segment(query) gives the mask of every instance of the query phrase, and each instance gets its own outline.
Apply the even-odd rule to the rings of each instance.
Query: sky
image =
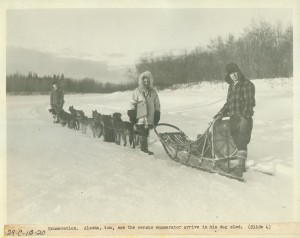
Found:
[[[167,52],[176,54],[195,49],[200,46],[205,47],[210,41],[218,36],[224,36],[231,33],[238,37],[246,27],[250,25],[252,20],[262,19],[274,24],[281,22],[284,26],[292,23],[292,9],[264,9],[260,8],[254,9],[216,9],[212,8],[208,9],[172,9],[152,8],[136,9],[120,8],[118,9],[35,9],[7,10],[6,21],[6,41],[7,47],[19,48],[47,53],[57,57],[68,58],[101,62],[106,65],[108,69],[124,68],[137,62],[140,57],[147,54],[159,55]]]

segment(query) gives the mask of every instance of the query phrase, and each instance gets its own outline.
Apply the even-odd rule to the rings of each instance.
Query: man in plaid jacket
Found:
[[[247,157],[247,146],[251,140],[251,136],[253,125],[253,121],[252,117],[254,112],[252,107],[255,107],[255,86],[250,80],[246,79],[239,69],[238,65],[234,63],[231,63],[226,66],[226,70],[227,74],[225,80],[229,85],[228,93],[226,102],[222,108],[214,118],[216,121],[221,119],[225,116],[230,116],[229,126],[231,135],[236,146],[238,151],[237,155],[239,163],[236,168],[240,173],[246,172],[245,164]]]

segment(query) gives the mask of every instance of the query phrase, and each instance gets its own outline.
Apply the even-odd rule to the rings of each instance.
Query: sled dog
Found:
[[[73,106],[73,105],[69,107],[69,110],[71,114],[75,117],[76,127],[77,130],[81,129],[80,128],[79,115],[80,117],[80,110],[76,110]]]
[[[55,121],[57,113],[56,112],[53,108],[47,110],[52,114],[53,118],[54,122]]]
[[[86,117],[84,113],[81,109],[79,112],[79,118],[80,126],[82,133],[86,134],[87,128],[89,126],[92,132],[94,137],[95,137],[95,130],[93,120],[92,118],[88,118],[87,115]]]
[[[129,136],[129,142],[135,149],[135,144],[133,138],[133,127],[131,123],[127,121],[123,121],[121,118],[122,114],[117,112],[118,113],[113,113],[112,118],[112,126],[114,129],[115,142],[120,145],[121,143],[121,137],[122,137],[124,144],[122,145],[126,146],[127,144],[127,136]]]
[[[76,126],[75,117],[71,114],[63,110],[59,112],[59,121],[61,124],[61,125],[65,126],[67,124],[69,129],[75,129]]]
[[[101,114],[96,111],[98,110],[92,110],[92,116],[94,125],[94,129],[95,133],[93,135],[98,137],[99,139],[103,134],[103,124]]]
[[[113,127],[112,126],[112,119],[111,115],[102,115],[101,118],[102,118],[103,126],[103,137],[105,142],[115,142],[114,131]]]

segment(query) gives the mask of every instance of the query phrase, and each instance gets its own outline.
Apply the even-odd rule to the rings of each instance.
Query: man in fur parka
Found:
[[[148,143],[149,129],[151,129],[159,122],[160,118],[160,101],[157,92],[153,87],[153,78],[152,74],[148,71],[146,71],[139,75],[139,86],[134,90],[130,104],[130,110],[128,110],[128,115],[132,124],[138,124],[138,130],[139,138],[141,146],[141,151],[149,154],[150,155],[154,153],[148,150]],[[138,104],[144,102],[146,109],[146,115],[138,119],[137,118],[138,108]]]

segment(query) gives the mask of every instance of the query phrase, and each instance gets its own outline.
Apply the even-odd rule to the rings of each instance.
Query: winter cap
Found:
[[[52,84],[53,85],[58,84],[58,82],[57,81],[53,81]]]
[[[236,72],[240,72],[240,70],[237,64],[235,63],[230,63],[226,65],[226,71],[228,75],[233,73]]]

